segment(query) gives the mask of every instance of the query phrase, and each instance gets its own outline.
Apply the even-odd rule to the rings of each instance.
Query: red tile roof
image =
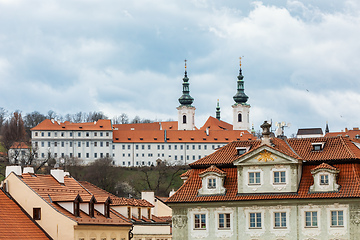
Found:
[[[94,130],[100,131],[102,130],[107,131],[111,131],[112,129],[111,120],[98,120],[97,122],[77,123],[72,123],[67,121],[63,122],[61,122],[53,121],[49,119],[46,119],[30,130],[32,131],[37,130],[48,131],[52,130],[53,132],[54,130],[61,131],[70,131],[68,130],[77,131],[96,131]]]
[[[35,223],[31,219],[19,205],[12,200],[0,189],[0,239],[10,239],[14,240],[33,239],[52,239]]]
[[[202,130],[206,130],[208,128],[210,130],[233,130],[233,125],[232,125],[221,120],[219,120],[211,116],[210,116],[203,126],[199,129]]]
[[[347,129],[344,130],[346,131],[336,132],[330,132],[325,135],[327,137],[344,136],[344,137],[347,136],[352,139],[356,139],[358,137],[359,139],[360,135],[360,129],[358,128],[354,128],[349,130]]]
[[[26,143],[22,142],[15,142],[11,145],[10,149],[28,149],[30,148]]]
[[[299,189],[296,193],[254,194],[242,194],[237,192],[237,169],[232,163],[240,157],[237,152],[237,147],[250,147],[249,151],[243,155],[248,154],[262,146],[260,140],[256,141],[251,141],[233,142],[221,148],[217,151],[189,165],[192,169],[186,182],[180,187],[178,191],[167,200],[168,203],[179,202],[223,201],[233,201],[277,199],[308,198],[333,198],[360,197],[360,150],[349,138],[345,138],[341,137],[291,139],[283,140],[275,138],[271,140],[272,146],[268,147],[285,154],[304,161],[302,168],[303,168]],[[202,185],[200,174],[210,165],[216,165],[219,169],[227,174],[224,182],[224,186],[227,190],[225,195],[198,196],[198,191]],[[323,167],[330,169],[336,169],[340,172],[338,176],[338,183],[341,187],[338,192],[309,193],[310,186],[314,184],[311,169],[317,169]],[[318,143],[324,143],[324,148],[320,151],[314,151],[312,143]],[[324,162],[332,162],[333,167]],[[318,165],[319,160],[323,163]],[[355,160],[359,163],[353,163]]]
[[[317,166],[310,170],[313,171],[320,169],[326,169],[335,171],[339,170],[337,168],[333,167],[326,163],[323,163]]]
[[[96,201],[101,203],[106,197],[107,200],[108,196],[100,192],[91,192],[85,188],[77,181],[74,178],[66,176],[64,178],[64,184],[61,184],[50,175],[32,174],[22,174],[22,177],[18,177],[21,180],[35,192],[59,212],[64,215],[72,219],[80,224],[94,224],[117,225],[132,225],[128,222],[110,212],[110,218],[106,218],[103,214],[95,214],[96,218],[92,218],[84,212],[80,211],[80,218],[76,217],[71,213],[66,210],[56,203],[58,202],[65,201],[69,201],[75,197],[73,196],[79,195],[83,202],[89,202],[92,197],[95,197]]]
[[[151,203],[145,200],[141,199],[132,199],[120,197],[118,197],[86,181],[80,181],[81,185],[86,189],[92,193],[96,195],[102,195],[110,198],[112,202],[111,205],[118,206],[127,206],[146,207],[155,207]]]
[[[217,173],[221,175],[226,175],[226,172],[223,171],[218,168],[214,165],[211,165],[211,166],[198,174],[202,175],[206,173],[212,172]]]
[[[336,192],[332,192],[310,193],[309,190],[310,186],[314,184],[313,177],[310,171],[316,166],[314,165],[303,165],[303,172],[298,191],[294,193],[258,194],[257,193],[251,194],[237,194],[237,168],[222,168],[227,174],[224,182],[224,186],[227,190],[225,195],[198,196],[198,191],[202,186],[202,182],[199,174],[203,169],[194,169],[189,179],[180,187],[178,191],[167,200],[167,203],[192,202],[204,202],[227,201],[237,201],[260,200],[294,199],[323,198],[347,198],[360,197],[360,164],[356,163],[347,163],[343,164],[336,164],[333,166],[340,170],[338,177],[338,184],[342,187]]]
[[[192,170],[190,169],[188,170],[179,176],[182,178],[183,177],[189,177],[191,173]]]

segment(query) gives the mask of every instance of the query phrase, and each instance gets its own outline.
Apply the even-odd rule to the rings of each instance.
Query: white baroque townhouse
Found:
[[[173,239],[246,239],[250,240],[281,239],[299,239],[308,240],[335,239],[352,240],[359,239],[360,233],[360,147],[357,141],[341,136],[331,137],[282,139],[269,137],[270,124],[264,123],[263,139],[251,141],[237,141],[231,143],[211,154],[191,164],[191,169],[180,177],[184,180],[183,186],[168,199],[167,204],[173,209]]]

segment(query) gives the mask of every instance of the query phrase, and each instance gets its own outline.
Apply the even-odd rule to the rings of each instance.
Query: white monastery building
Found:
[[[220,120],[220,109],[218,101],[216,109],[216,118],[210,116],[203,126],[198,129],[195,125],[195,108],[192,104],[194,100],[189,93],[189,81],[185,63],[185,74],[183,80],[183,95],[179,98],[178,115],[178,121],[131,124],[116,124],[112,125],[111,120],[101,120],[89,123],[81,123],[59,122],[48,119],[31,129],[32,135],[32,144],[36,152],[37,159],[45,159],[50,156],[60,160],[65,157],[82,159],[86,164],[100,158],[112,157],[114,166],[147,166],[156,165],[159,160],[165,160],[173,164],[189,164],[212,153],[217,149],[233,141],[256,139],[250,132],[250,125],[249,120],[250,106],[247,102],[248,97],[244,92],[244,84],[241,65],[237,82],[237,92],[233,98],[235,102],[232,106],[233,110],[233,125]]]

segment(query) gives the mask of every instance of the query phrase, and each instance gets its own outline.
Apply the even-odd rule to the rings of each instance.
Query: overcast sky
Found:
[[[236,82],[239,69],[239,57],[243,56],[242,66],[245,83],[245,92],[249,97],[248,102],[251,106],[250,120],[257,131],[264,120],[271,119],[275,122],[282,121],[291,123],[291,127],[285,130],[287,134],[296,133],[298,128],[324,127],[328,120],[331,132],[359,126],[360,112],[360,6],[359,0],[305,0],[301,1],[271,0],[264,1],[212,0],[151,1],[93,0],[0,0],[0,106],[10,111],[20,110],[25,114],[36,110],[45,114],[51,109],[60,114],[94,111],[101,111],[110,117],[126,113],[132,118],[137,115],[143,118],[166,120],[170,118],[177,120],[178,99],[182,94],[182,80],[184,72],[184,59],[188,60],[188,76],[190,80],[190,94],[195,100],[193,104],[196,108],[196,124],[199,128],[210,115],[215,116],[216,101],[220,98],[221,118],[231,124],[233,96],[236,92]]]

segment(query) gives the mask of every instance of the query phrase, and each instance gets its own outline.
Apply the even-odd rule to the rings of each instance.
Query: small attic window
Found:
[[[131,140],[131,138],[128,138],[128,140]]]
[[[237,140],[240,140],[240,138],[237,138]]]
[[[358,133],[355,137],[356,139],[360,139],[360,135]]]
[[[236,148],[237,152],[237,153],[239,156],[242,155],[248,151],[250,147],[238,147]]]
[[[183,139],[179,137],[178,139],[181,140]]]
[[[143,140],[143,138],[140,138],[140,140]]]
[[[103,126],[100,126],[100,128],[103,128]]]
[[[80,129],[82,129],[82,126],[79,126]]]
[[[324,146],[324,142],[319,142],[317,143],[312,143],[312,144],[313,149],[311,150],[316,151],[322,151]]]
[[[214,140],[218,140],[218,138],[214,138]]]
[[[154,136],[154,140],[157,140],[156,136],[155,138]]]
[[[117,140],[119,140],[119,138],[114,138]]]
[[[194,138],[191,138],[191,140],[194,140]]]
[[[65,129],[65,126],[63,126],[61,127]]]
[[[229,140],[229,138],[225,138],[225,140]]]
[[[203,138],[203,140],[206,140],[206,138]]]

